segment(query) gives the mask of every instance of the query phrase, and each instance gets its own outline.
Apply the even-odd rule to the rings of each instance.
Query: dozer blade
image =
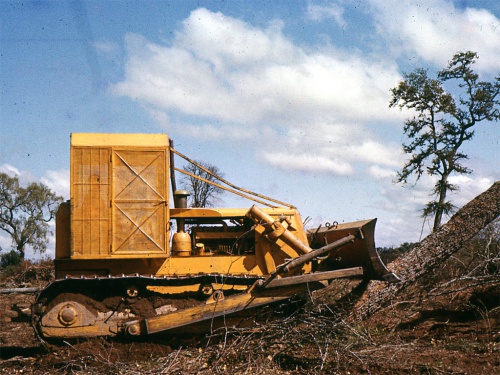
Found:
[[[328,227],[321,227],[308,233],[309,241],[313,249],[325,246],[342,238],[348,235],[354,235],[357,237],[353,241],[331,252],[326,260],[322,264],[322,268],[327,269],[341,269],[355,267],[363,267],[366,278],[382,280],[389,282],[399,282],[400,280],[395,274],[388,270],[380,258],[375,248],[374,233],[376,223],[376,219],[338,224]],[[361,233],[362,236],[356,235],[357,233]]]

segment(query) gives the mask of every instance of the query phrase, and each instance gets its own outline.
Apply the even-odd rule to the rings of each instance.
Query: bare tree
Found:
[[[428,203],[423,212],[423,217],[434,216],[433,232],[440,228],[443,214],[451,214],[455,208],[451,202],[446,200],[448,191],[457,190],[457,186],[450,183],[449,178],[453,173],[468,174],[473,172],[462,163],[469,157],[460,150],[463,144],[473,138],[475,125],[482,121],[497,121],[500,117],[500,102],[498,98],[500,91],[500,76],[493,82],[479,81],[477,74],[471,68],[478,57],[476,53],[468,51],[455,54],[447,67],[439,72],[436,79],[429,78],[427,70],[420,68],[409,74],[404,74],[404,79],[397,87],[392,89],[391,107],[407,108],[415,111],[416,115],[405,122],[404,133],[411,141],[403,146],[403,151],[411,157],[398,174],[398,182],[406,183],[411,175],[416,175],[417,180],[425,173],[438,178],[433,191],[436,199]],[[451,80],[461,89],[461,95],[456,98],[444,88],[444,83]]]
[[[192,175],[183,177],[183,184],[185,189],[190,192],[190,207],[212,207],[221,200],[219,197],[224,191],[224,190],[209,183],[212,182],[217,182],[217,178],[213,177],[216,176],[223,177],[224,175],[219,169],[218,167],[206,162],[195,161],[197,165],[190,163],[183,168]]]

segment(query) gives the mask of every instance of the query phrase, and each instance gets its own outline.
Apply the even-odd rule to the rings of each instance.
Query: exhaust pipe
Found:
[[[183,218],[176,219],[177,223],[177,232],[173,235],[172,240],[172,251],[174,256],[181,256],[185,257],[191,255],[192,247],[191,236],[185,232],[185,219]],[[187,208],[187,197],[190,195],[188,191],[184,190],[175,190],[174,193],[174,204],[175,208]]]

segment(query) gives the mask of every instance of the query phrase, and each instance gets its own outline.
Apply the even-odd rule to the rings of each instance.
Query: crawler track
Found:
[[[194,275],[163,277],[131,275],[100,277],[70,277],[54,281],[39,293],[33,305],[32,315],[33,325],[37,334],[42,339],[75,337],[114,336],[123,334],[123,325],[128,321],[147,318],[199,305],[204,305],[209,298],[221,298],[240,293],[261,278],[244,275],[200,274]],[[194,291],[184,291],[190,287]]]

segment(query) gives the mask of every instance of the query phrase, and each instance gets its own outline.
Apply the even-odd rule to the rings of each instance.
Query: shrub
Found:
[[[2,254],[0,257],[0,268],[4,269],[10,266],[19,266],[21,263],[21,258],[18,252],[14,250],[11,250],[10,252]]]

